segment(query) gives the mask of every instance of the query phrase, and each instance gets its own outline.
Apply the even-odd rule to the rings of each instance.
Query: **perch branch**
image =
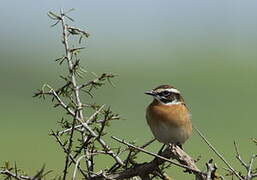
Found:
[[[118,173],[106,174],[100,174],[97,176],[93,178],[96,179],[104,179],[102,178],[111,179],[123,179],[130,178],[136,176],[141,176],[141,177],[152,173],[157,169],[159,165],[164,163],[166,161],[179,167],[181,167],[185,169],[189,172],[191,172],[195,174],[198,180],[199,179],[204,180],[206,176],[206,173],[201,172],[196,166],[197,165],[191,164],[195,162],[190,158],[189,159],[185,152],[182,157],[176,159],[180,159],[180,163],[181,163],[183,158],[184,158],[183,164],[181,164],[175,162],[169,159],[174,157],[183,152],[178,146],[174,146],[171,150],[169,147],[164,150],[160,155],[150,152],[146,150],[133,145],[115,137],[111,137],[115,140],[119,142],[132,148],[150,155],[155,157],[153,160],[147,163],[137,164],[135,166],[125,170]],[[174,154],[175,151],[178,154]]]

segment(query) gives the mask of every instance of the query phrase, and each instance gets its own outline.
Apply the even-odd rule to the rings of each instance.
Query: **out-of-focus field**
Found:
[[[186,64],[172,61],[168,62],[160,62],[153,66],[137,64],[125,67],[121,65],[106,68],[102,68],[100,64],[90,62],[91,66],[90,70],[101,71],[113,71],[120,75],[114,81],[116,87],[114,88],[108,85],[103,88],[96,91],[95,96],[95,101],[99,103],[105,103],[111,106],[115,112],[120,113],[125,120],[114,122],[109,131],[109,135],[114,135],[129,140],[136,140],[138,144],[142,144],[152,136],[146,124],[144,116],[145,107],[152,100],[143,94],[144,91],[159,84],[168,83],[180,88],[191,110],[194,125],[200,128],[217,149],[224,154],[227,159],[237,166],[234,156],[233,141],[235,140],[240,144],[240,148],[245,158],[249,157],[250,153],[256,149],[249,139],[256,136],[256,120],[255,116],[257,103],[256,92],[257,88],[256,81],[256,64],[224,63],[220,58],[216,61],[203,61]],[[44,164],[51,169],[59,169],[63,168],[63,153],[53,139],[47,135],[51,129],[56,129],[56,121],[60,119],[62,115],[62,111],[52,108],[49,99],[44,101],[36,99],[32,99],[33,91],[38,88],[45,82],[49,82],[54,86],[60,82],[53,77],[57,77],[58,72],[54,71],[55,67],[49,67],[45,65],[30,67],[10,65],[9,67],[1,68],[1,79],[2,85],[1,100],[0,104],[1,108],[1,161],[8,161],[15,162],[21,167],[30,172],[33,172]],[[213,157],[217,159],[207,146],[202,142],[198,135],[194,134],[185,146],[186,151],[194,157],[201,155],[203,159],[198,163],[203,165],[206,160]],[[162,144],[156,143],[148,149],[156,151]],[[100,167],[106,167],[108,161],[102,161]],[[179,176],[183,173],[173,172]],[[143,157],[145,158],[149,159],[148,155]]]
[[[199,7],[192,4],[185,6],[178,2],[174,4],[152,2],[145,8],[140,2],[136,9],[128,2],[125,7],[118,3],[116,9],[106,3],[106,8],[97,9],[98,5],[90,2],[85,13],[81,11],[79,4],[73,16],[78,18],[77,24],[89,30],[92,35],[87,43],[87,48],[81,55],[82,62],[86,70],[98,73],[103,72],[112,72],[118,75],[114,80],[115,88],[108,84],[95,92],[95,98],[84,100],[110,105],[114,111],[120,114],[124,120],[113,122],[106,137],[108,142],[118,146],[119,144],[108,138],[111,134],[128,140],[135,140],[139,146],[150,139],[152,135],[146,123],[144,115],[146,106],[152,99],[142,93],[160,84],[171,84],[180,89],[192,113],[193,122],[234,167],[240,167],[239,163],[235,159],[233,140],[237,141],[244,158],[248,158],[256,149],[250,139],[256,137],[257,79],[256,40],[257,34],[254,30],[257,26],[251,19],[257,16],[252,9],[247,9],[247,13],[242,12],[248,7],[246,2],[238,12],[237,6],[233,3],[224,5],[220,0],[216,4],[199,1]],[[55,88],[62,83],[59,75],[65,73],[65,64],[60,68],[53,60],[63,54],[59,38],[58,29],[49,29],[50,23],[45,14],[48,10],[60,7],[49,2],[40,8],[34,5],[28,12],[33,13],[40,21],[25,13],[13,14],[9,17],[4,19],[9,25],[1,27],[0,62],[0,118],[1,122],[0,131],[0,164],[5,161],[16,162],[18,166],[30,173],[34,172],[45,164],[47,169],[54,169],[53,176],[63,170],[64,154],[53,138],[47,135],[51,129],[57,129],[57,121],[63,116],[63,111],[59,109],[54,109],[49,99],[44,101],[32,98],[33,92],[47,82]],[[200,155],[201,159],[198,163],[201,168],[205,168],[205,162],[212,157],[218,163],[221,173],[225,172],[220,168],[224,166],[195,132],[192,137],[185,145],[186,152],[196,158]],[[185,179],[189,178],[179,169],[173,167],[169,169],[169,174],[176,179]],[[162,145],[156,142],[147,149],[156,152]],[[105,168],[109,163],[109,159],[99,161],[99,168]],[[142,162],[153,158],[143,154],[140,158]],[[17,12],[22,12],[21,8],[16,8]]]

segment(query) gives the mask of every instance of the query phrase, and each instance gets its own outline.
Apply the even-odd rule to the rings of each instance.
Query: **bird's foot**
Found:
[[[182,144],[180,143],[169,143],[169,147],[171,148],[175,148],[173,147],[178,146],[179,147],[183,150]]]

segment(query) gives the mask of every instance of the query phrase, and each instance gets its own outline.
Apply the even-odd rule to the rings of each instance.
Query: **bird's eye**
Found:
[[[170,94],[170,92],[168,91],[164,91],[159,94],[162,96],[169,96]]]

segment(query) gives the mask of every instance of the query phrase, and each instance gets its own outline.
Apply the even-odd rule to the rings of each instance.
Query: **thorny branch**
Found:
[[[0,170],[0,174],[7,175],[5,176],[11,177],[17,180],[31,180],[34,178],[32,177],[27,176],[19,175],[8,170]]]
[[[50,135],[54,136],[59,145],[61,146],[65,154],[70,154],[69,155],[69,157],[72,163],[76,164],[76,161],[74,157],[69,153],[68,153],[68,149],[65,148],[65,144],[64,144],[56,133],[52,131],[52,134]],[[77,165],[77,167],[81,173],[84,177],[87,177],[86,173],[85,173],[79,165]]]
[[[90,153],[88,149],[94,150],[93,147],[97,147],[96,142],[98,142],[102,148],[103,152],[107,155],[111,156],[119,165],[123,166],[124,164],[117,154],[111,149],[103,139],[104,133],[103,132],[107,123],[112,120],[119,119],[119,116],[113,115],[110,109],[105,111],[103,105],[94,112],[93,115],[86,119],[84,118],[83,111],[85,107],[91,107],[95,109],[93,105],[84,106],[81,100],[80,92],[86,88],[87,93],[98,87],[102,86],[106,80],[112,84],[110,80],[115,75],[104,73],[95,79],[79,85],[77,78],[80,67],[80,62],[77,57],[78,51],[82,49],[81,47],[75,48],[70,48],[69,39],[72,35],[80,35],[79,44],[82,37],[89,37],[90,34],[80,29],[66,24],[66,18],[73,21],[62,9],[58,15],[50,11],[48,15],[57,22],[52,25],[56,26],[60,21],[62,29],[62,41],[65,51],[65,55],[57,59],[57,61],[61,61],[59,65],[62,65],[63,61],[67,61],[68,73],[66,77],[62,76],[66,83],[61,87],[56,90],[48,85],[44,85],[42,89],[33,96],[45,97],[45,95],[52,96],[53,100],[57,101],[56,107],[60,106],[73,118],[72,123],[65,121],[62,125],[65,129],[59,132],[51,133],[58,141],[64,150],[66,157],[62,180],[65,180],[67,176],[70,160],[74,163],[75,161],[72,157],[73,149],[74,133],[82,135],[80,141],[82,147],[78,147],[79,150],[75,152],[75,157],[84,152],[83,156],[89,168],[87,172],[92,171],[93,160],[93,156],[98,153]],[[66,138],[67,143],[61,144],[57,137],[65,133],[69,136]],[[104,120],[96,123],[92,122],[95,118],[103,116]],[[100,129],[95,127],[99,123],[100,125]],[[69,100],[63,100],[61,96],[68,99]],[[65,101],[72,101],[66,105]],[[88,173],[87,178],[90,178],[90,173]],[[79,170],[79,164],[75,165]],[[44,89],[48,87],[48,90]]]
[[[52,171],[49,171],[45,172],[45,168],[44,166],[33,176],[22,175],[23,173],[22,174],[18,168],[17,170],[16,163],[14,168],[6,168],[2,170],[0,170],[0,174],[4,175],[7,177],[4,179],[8,180],[14,178],[12,179],[19,180],[43,180],[45,176],[51,172]],[[11,171],[14,170],[14,172]]]

